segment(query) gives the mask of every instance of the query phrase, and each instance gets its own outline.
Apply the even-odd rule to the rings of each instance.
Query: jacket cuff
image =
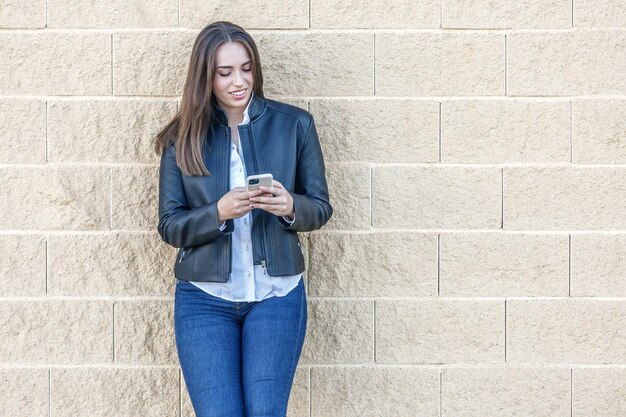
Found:
[[[223,222],[219,225],[219,229],[222,233],[227,234],[233,232],[234,228],[234,220],[230,219]]]
[[[282,219],[289,225],[293,224],[295,220],[295,216],[294,214],[294,218],[290,220],[288,217],[289,216],[282,216]]]
[[[279,216],[277,217],[280,225],[285,228],[288,229],[295,223],[297,217],[296,212],[296,203],[295,198],[293,202],[294,204],[294,215],[293,220],[289,220],[287,216]],[[293,198],[293,193],[292,196]]]

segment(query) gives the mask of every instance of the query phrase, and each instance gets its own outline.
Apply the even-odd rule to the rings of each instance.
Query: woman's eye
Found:
[[[251,71],[251,68],[246,68],[248,69],[243,69],[243,71],[247,72]]]
[[[220,76],[225,77],[230,75],[230,73],[225,74],[219,73]]]

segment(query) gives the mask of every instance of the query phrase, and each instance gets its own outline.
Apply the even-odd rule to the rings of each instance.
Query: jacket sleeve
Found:
[[[209,243],[233,231],[234,225],[233,220],[227,220],[225,229],[220,230],[218,222],[217,201],[201,207],[190,208],[183,186],[181,171],[176,163],[174,145],[169,145],[161,157],[159,176],[159,215],[158,232],[165,242],[174,247],[184,247],[197,246]]]
[[[329,198],[323,156],[313,117],[312,116],[298,157],[294,190],[291,194],[293,199],[295,217],[293,223],[288,222],[279,215],[278,222],[286,229],[302,232],[311,231],[321,228],[331,218],[333,211]]]

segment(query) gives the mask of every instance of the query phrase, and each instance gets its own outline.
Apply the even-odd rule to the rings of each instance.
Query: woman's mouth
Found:
[[[246,92],[247,89],[241,89],[243,90],[232,91],[234,92],[229,92],[230,95],[236,98],[241,98],[245,96]]]

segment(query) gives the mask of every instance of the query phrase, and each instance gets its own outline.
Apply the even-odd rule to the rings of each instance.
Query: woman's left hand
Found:
[[[291,221],[294,217],[293,200],[291,195],[280,182],[273,180],[272,187],[267,187],[261,186],[260,190],[266,193],[259,196],[253,197],[249,199],[253,208],[259,208],[265,210],[278,216],[287,216]]]

